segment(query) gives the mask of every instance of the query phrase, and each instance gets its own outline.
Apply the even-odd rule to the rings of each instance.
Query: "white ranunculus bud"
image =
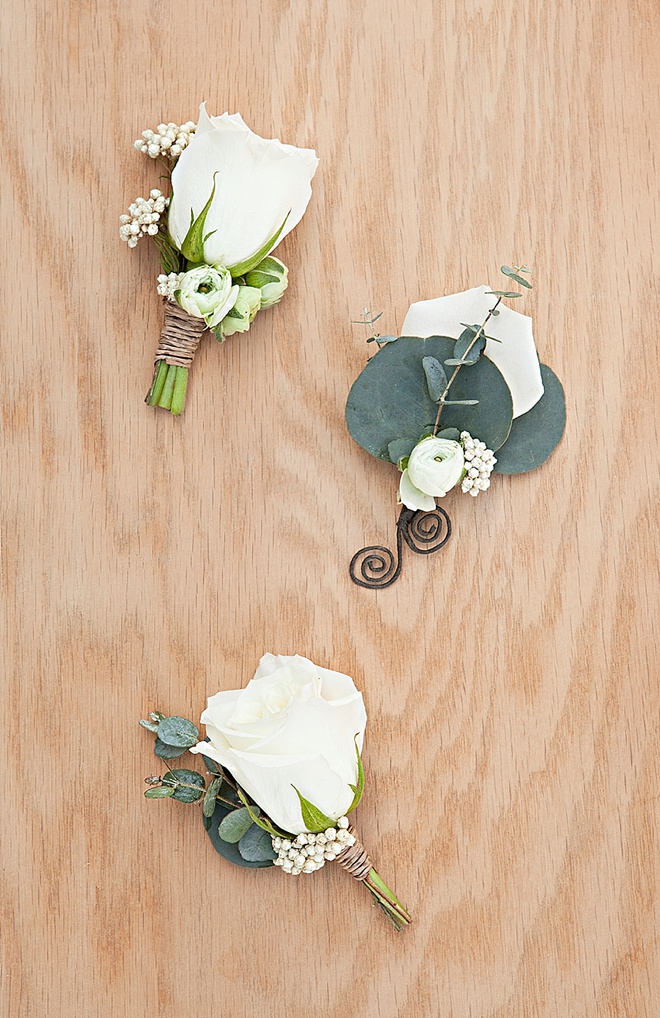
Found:
[[[191,261],[227,265],[235,276],[243,275],[256,265],[300,222],[311,196],[311,180],[319,163],[315,152],[261,138],[249,129],[238,114],[209,117],[202,103],[195,135],[180,156],[172,173],[172,197],[169,214],[169,230],[175,246]],[[201,227],[191,233],[191,224],[205,211]]]
[[[263,309],[271,307],[279,302],[288,285],[288,268],[278,259],[269,255],[246,276],[246,282],[248,286],[260,288],[261,292],[261,308]]]
[[[215,328],[234,305],[238,294],[238,286],[233,286],[231,275],[227,269],[221,266],[215,267],[207,265],[201,265],[184,273],[175,294],[177,301],[184,310],[194,317],[203,318],[210,329]]]
[[[435,498],[442,497],[461,480],[464,469],[464,461],[463,448],[458,442],[429,436],[420,441],[412,451],[400,482],[399,495],[400,501],[410,509],[429,511],[435,507]]]
[[[218,338],[224,339],[238,332],[247,332],[261,306],[261,291],[251,286],[239,286],[236,300],[233,307],[221,321]]]
[[[352,804],[354,793],[350,786],[358,783],[356,748],[362,749],[366,718],[362,695],[348,676],[316,666],[306,658],[266,655],[262,658],[256,673],[245,689],[220,692],[210,698],[201,719],[210,741],[198,743],[190,752],[204,754],[226,767],[238,783],[280,828],[295,835],[306,831],[296,790],[334,821],[344,815]]]

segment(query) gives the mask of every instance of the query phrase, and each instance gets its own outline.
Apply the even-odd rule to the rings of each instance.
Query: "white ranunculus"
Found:
[[[220,334],[216,333],[217,338],[224,339],[238,332],[247,332],[249,328],[261,307],[261,290],[250,286],[239,286],[238,293],[234,306],[224,318],[220,326]]]
[[[400,482],[399,495],[400,501],[410,509],[429,511],[435,507],[435,497],[444,497],[460,480],[464,470],[464,458],[462,446],[456,441],[429,436],[421,440],[412,451]]]
[[[336,820],[348,810],[355,795],[349,785],[357,785],[356,743],[361,751],[366,720],[362,695],[348,676],[316,666],[306,658],[266,655],[262,658],[256,673],[245,689],[220,692],[210,698],[201,719],[211,742],[199,742],[190,752],[204,754],[226,767],[240,785],[282,830],[296,834],[305,831],[299,800],[294,788],[329,817]]]
[[[260,288],[261,294],[261,308],[265,309],[273,306],[279,302],[288,285],[288,268],[278,259],[270,255],[246,275],[246,282],[248,286]]]
[[[499,304],[499,316],[488,321],[487,332],[501,342],[487,341],[484,352],[502,374],[512,394],[514,418],[521,416],[533,407],[542,396],[544,391],[532,329],[532,319],[503,304]],[[496,299],[487,293],[490,287],[480,286],[460,293],[414,303],[410,307],[403,324],[402,335],[425,337],[440,335],[458,338],[464,327],[463,323],[471,324],[483,322]]]
[[[218,325],[233,306],[238,295],[239,287],[232,284],[231,275],[227,269],[220,266],[216,268],[208,265],[202,265],[188,271],[181,277],[175,295],[178,303],[188,314],[205,320],[208,327],[213,328]]]
[[[176,246],[180,250],[191,225],[191,217],[196,220],[209,200],[215,182],[215,193],[204,224],[203,256],[198,259],[211,264],[242,268],[243,273],[253,266],[243,267],[259,254],[259,262],[300,222],[311,196],[311,180],[319,163],[315,152],[259,137],[247,127],[239,114],[209,117],[202,103],[196,133],[177,161],[172,173],[172,196],[169,211],[169,231]],[[286,222],[277,240],[267,245]]]

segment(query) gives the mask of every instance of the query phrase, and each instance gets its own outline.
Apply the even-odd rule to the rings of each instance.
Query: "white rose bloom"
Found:
[[[179,304],[188,314],[205,320],[209,328],[215,327],[233,307],[240,288],[232,285],[231,275],[226,268],[202,265],[183,274],[174,295]]]
[[[429,511],[435,507],[435,497],[444,497],[460,480],[464,469],[464,458],[462,446],[454,441],[428,436],[420,441],[412,451],[407,466],[402,475],[399,491],[400,501],[410,509]]]
[[[282,830],[296,834],[306,831],[296,789],[327,816],[338,820],[350,807],[354,794],[349,785],[357,785],[356,741],[361,751],[366,720],[362,695],[348,676],[316,666],[306,658],[266,655],[262,658],[256,673],[245,689],[220,692],[210,698],[201,719],[211,742],[199,742],[190,752],[204,754],[226,767],[240,785]]]
[[[180,156],[172,172],[172,196],[169,211],[169,231],[176,246],[181,249],[193,219],[198,217],[209,200],[215,180],[215,192],[204,226],[203,260],[210,264],[241,268],[243,273],[252,267],[251,260],[259,254],[259,262],[300,222],[311,196],[311,180],[319,163],[315,152],[260,137],[249,129],[238,114],[209,117],[202,103],[195,135]],[[286,219],[285,225],[276,240],[268,245]]]
[[[486,341],[484,352],[502,374],[512,394],[514,418],[523,415],[539,401],[544,391],[532,329],[532,319],[501,303],[499,316],[488,321],[487,332],[501,342]],[[482,323],[497,299],[487,293],[490,287],[482,286],[459,293],[414,303],[410,307],[403,324],[402,335],[425,337],[440,335],[458,338],[464,327],[461,323]]]

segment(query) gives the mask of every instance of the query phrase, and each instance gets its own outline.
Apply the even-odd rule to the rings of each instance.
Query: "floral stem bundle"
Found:
[[[201,803],[204,826],[216,851],[234,864],[253,868],[277,867],[283,873],[295,876],[317,872],[330,862],[336,862],[364,886],[397,931],[412,922],[409,913],[378,874],[348,817],[361,800],[365,784],[361,755],[366,719],[362,695],[348,676],[315,666],[308,658],[266,655],[245,689],[221,692],[210,698],[201,719],[206,727],[206,740],[200,742],[197,726],[187,719],[154,711],[140,724],[156,735],[154,753],[167,766],[167,773],[147,778],[146,798],[170,798],[187,803]],[[171,767],[168,762],[188,752],[201,755],[208,770],[206,778],[198,770]]]
[[[234,334],[248,331],[258,312],[278,304],[288,284],[288,269],[270,252],[300,222],[311,196],[311,184],[318,162],[315,152],[259,137],[246,126],[239,114],[210,117],[202,103],[199,124],[160,124],[155,132],[147,129],[134,147],[163,164],[172,186],[169,196],[153,188],[148,199],[138,198],[120,218],[120,237],[134,248],[142,237],[150,237],[158,247],[163,271],[157,281],[157,291],[166,301],[165,322],[155,360],[154,375],[145,402],[178,415],[184,410],[190,365],[204,333],[210,331],[220,343]]]

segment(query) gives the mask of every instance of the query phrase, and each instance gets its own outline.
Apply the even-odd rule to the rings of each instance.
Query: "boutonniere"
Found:
[[[156,131],[146,130],[134,147],[163,164],[171,185],[169,195],[154,187],[147,198],[138,197],[120,219],[120,238],[134,248],[143,237],[151,238],[159,249],[162,271],[157,280],[157,291],[165,299],[165,322],[157,351],[153,380],[145,401],[179,415],[184,409],[189,370],[204,331],[210,331],[220,343],[234,334],[247,332],[257,313],[278,303],[288,285],[286,266],[270,252],[300,222],[311,196],[311,180],[319,163],[314,151],[260,138],[246,126],[239,114],[210,117],[202,103],[198,124],[159,124]]]
[[[397,498],[402,507],[397,524],[396,554],[385,546],[370,546],[354,554],[349,572],[356,585],[377,589],[389,586],[400,576],[403,541],[416,553],[429,554],[442,548],[451,536],[451,522],[447,510],[436,503],[454,489],[473,498],[489,491],[493,473],[514,474],[526,472],[542,464],[560,441],[566,424],[565,395],[560,381],[549,367],[538,362],[530,318],[511,309],[502,302],[520,298],[523,291],[495,290],[483,286],[457,294],[412,304],[405,319],[401,337],[376,335],[366,309],[363,321],[372,329],[368,342],[375,342],[379,348],[353,384],[346,404],[346,420],[350,434],[369,454],[395,465],[401,473]],[[525,289],[531,289],[526,266],[501,267],[502,274]]]
[[[397,930],[412,922],[408,913],[378,874],[348,817],[362,798],[365,782],[361,756],[366,720],[363,698],[350,676],[318,667],[306,658],[264,655],[254,677],[244,689],[219,692],[210,698],[200,720],[206,727],[206,741],[200,741],[197,726],[187,719],[155,711],[139,724],[156,734],[155,753],[167,769],[164,774],[147,778],[146,797],[201,804],[203,823],[215,851],[233,864],[254,868],[278,867],[282,873],[294,876],[313,874],[334,861],[364,885]],[[171,766],[170,762],[188,752],[201,756],[208,772]]]

